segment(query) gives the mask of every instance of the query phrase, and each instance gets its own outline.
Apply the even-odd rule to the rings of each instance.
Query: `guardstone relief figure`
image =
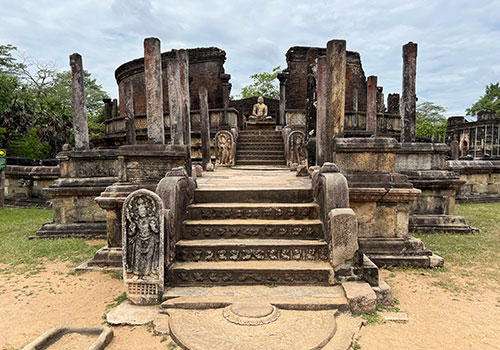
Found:
[[[293,131],[289,136],[290,163],[290,164],[305,165],[307,161],[307,156],[305,142],[305,136],[303,132],[299,131]]]
[[[264,105],[264,100],[263,96],[259,96],[257,100],[257,103],[253,105],[252,115],[248,118],[252,121],[259,121],[272,119],[272,117],[268,115],[268,107],[265,103]]]
[[[163,203],[159,196],[153,192],[145,189],[141,189],[131,193],[126,199],[123,205],[122,212],[123,271],[123,278],[127,288],[127,296],[130,301],[136,304],[153,304],[157,303],[163,291],[164,271],[164,230]]]
[[[152,198],[145,196],[138,196],[128,203],[128,207],[126,213],[128,223],[127,236],[127,263],[129,271],[133,273],[136,278],[141,279],[148,278],[151,274],[158,275],[158,260],[159,236],[160,229],[159,224],[159,219],[157,216],[158,211]]]
[[[223,166],[229,166],[233,165],[234,155],[234,148],[233,135],[228,131],[221,131],[217,133],[215,138],[216,150],[216,165]]]

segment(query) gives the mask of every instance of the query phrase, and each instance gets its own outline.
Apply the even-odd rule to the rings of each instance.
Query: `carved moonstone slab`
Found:
[[[126,199],[123,205],[122,216],[123,267],[123,278],[126,285],[127,298],[134,304],[155,304],[160,303],[164,287],[164,226],[163,203],[160,197],[154,192],[145,189],[141,189],[131,193]]]

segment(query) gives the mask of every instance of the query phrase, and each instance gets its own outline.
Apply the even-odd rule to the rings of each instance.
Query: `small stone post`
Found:
[[[118,114],[118,103],[116,98],[112,100],[111,113],[111,117],[112,119],[117,118]]]
[[[76,150],[89,150],[89,145],[88,124],[85,105],[84,82],[84,75],[83,71],[82,58],[80,54],[75,53],[70,56],[70,63],[72,74],[72,110],[75,145]]]
[[[369,76],[367,79],[367,100],[366,123],[366,130],[371,133],[372,137],[377,135],[377,76]]]
[[[148,139],[150,143],[161,144],[165,143],[163,107],[162,76],[160,40],[156,38],[146,38],[144,41],[144,60],[145,78],[147,126]]]
[[[107,120],[111,119],[112,117],[112,100],[109,98],[105,98],[104,100],[103,98],[104,106],[104,119]]]
[[[286,98],[286,86],[287,74],[285,73],[279,73],[277,76],[278,79],[280,84],[280,90],[279,111],[279,120],[278,125],[285,126],[286,122],[285,118]]]
[[[175,145],[184,145],[184,129],[181,94],[180,66],[177,57],[169,57],[167,60],[167,73],[168,93],[169,109],[170,121],[171,143]]]
[[[226,127],[229,123],[228,117],[228,113],[230,94],[231,89],[232,85],[229,81],[231,79],[231,75],[229,74],[225,74],[225,73],[220,75],[221,81],[222,81],[223,97],[223,118],[222,125]]]
[[[415,142],[416,114],[416,68],[417,48],[417,44],[410,42],[403,46],[403,76],[401,106],[400,104],[402,125],[401,142]]]
[[[326,132],[327,126],[326,122],[327,114],[326,116],[327,100],[327,65],[325,57],[319,57],[317,61],[317,68],[316,75],[317,89],[316,134],[316,165],[322,166],[326,161],[328,142]]]
[[[134,108],[133,91],[133,87],[132,82],[129,80],[124,82],[123,86],[123,90],[125,105],[125,113],[126,135],[126,144],[131,145],[136,145],[136,136],[135,121]]]
[[[199,99],[200,103],[199,110],[200,108],[201,130],[202,158],[202,166],[204,171],[207,171],[207,164],[211,162],[211,158],[210,147],[211,147],[210,140],[210,124],[208,102],[208,92],[206,87],[202,86],[199,90]]]

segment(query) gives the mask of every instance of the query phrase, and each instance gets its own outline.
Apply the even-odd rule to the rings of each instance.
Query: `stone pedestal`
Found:
[[[35,238],[77,237],[98,238],[106,237],[106,214],[97,204],[94,199],[110,185],[117,181],[119,169],[116,150],[88,150],[84,151],[61,151],[57,156],[60,166],[60,177],[51,184],[45,191],[51,198],[53,210],[53,222],[45,224],[36,234]]]
[[[410,204],[415,201],[421,191],[414,188],[408,180],[407,176],[396,172],[396,156],[402,145],[392,138],[350,138],[348,139],[336,139],[335,144],[335,162],[348,180],[350,206],[357,215],[359,228],[359,243],[360,251],[367,255],[377,266],[388,265],[398,265],[435,266],[443,263],[442,259],[425,248],[423,242],[408,235],[408,229],[410,210]]]
[[[410,232],[441,233],[478,233],[477,229],[467,225],[464,217],[454,216],[456,191],[466,182],[459,179],[459,174],[452,171],[446,170],[446,155],[450,148],[444,144],[422,143],[404,143],[398,153],[396,160],[396,170],[408,176],[408,181],[422,191],[415,202],[410,205],[410,214],[409,228]]]
[[[122,263],[121,257],[122,207],[125,200],[129,194],[138,189],[146,189],[154,191],[158,183],[168,171],[176,167],[185,166],[187,152],[185,146],[175,145],[148,144],[150,145],[128,145],[120,147],[117,152],[118,158],[119,180],[107,188],[95,199],[98,204],[105,212],[107,239],[108,245],[97,252],[94,258],[86,263],[87,267],[100,266],[109,266],[120,267]]]

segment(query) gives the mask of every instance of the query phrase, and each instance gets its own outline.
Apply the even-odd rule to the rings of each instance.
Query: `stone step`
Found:
[[[280,137],[271,137],[253,136],[251,137],[249,136],[245,137],[238,137],[237,142],[238,140],[238,143],[260,142],[272,142],[279,143],[283,144],[283,139]]]
[[[236,158],[236,162],[243,161],[264,160],[272,160],[280,162],[285,161],[285,157],[282,155],[277,155],[273,154],[269,155],[270,154],[252,155],[241,155],[237,153]]]
[[[239,165],[283,165],[287,164],[285,159],[280,160],[264,159],[247,159],[243,160],[236,160],[236,164]]]
[[[181,240],[176,243],[176,261],[182,262],[187,261],[244,261],[253,260],[284,261],[288,260],[307,261],[328,261],[328,246],[326,242],[317,240],[286,240],[264,239],[215,239],[213,240]]]
[[[209,219],[263,219],[284,220],[293,219],[297,220],[304,219],[319,219],[319,206],[315,203],[224,203],[200,203],[189,205],[186,219],[196,220]]]
[[[329,262],[319,261],[218,261],[214,262],[175,262],[169,269],[167,273],[169,282],[177,286],[196,285],[239,285],[272,284],[295,285],[303,284],[314,285],[326,285],[333,284],[334,277],[333,270]]]
[[[277,135],[281,136],[282,134],[282,132],[281,131],[271,130],[240,130],[238,134],[239,136],[256,135],[268,136],[269,135]]]
[[[209,188],[199,188],[195,190],[194,197],[194,203],[273,203],[309,203],[313,201],[312,188],[268,188],[264,189],[254,188],[221,188],[217,189]]]
[[[261,151],[255,150],[242,149],[244,150],[238,149],[237,151],[237,155],[260,155],[264,152]],[[266,150],[265,153],[267,155],[274,155],[285,156],[285,154],[284,149],[280,148],[282,149],[274,149]]]
[[[244,220],[232,219],[226,219],[224,220],[184,220],[183,231],[183,239],[195,239],[242,238],[270,238],[293,239],[320,239],[324,238],[321,221],[317,219],[313,220],[268,220],[248,219]]]

